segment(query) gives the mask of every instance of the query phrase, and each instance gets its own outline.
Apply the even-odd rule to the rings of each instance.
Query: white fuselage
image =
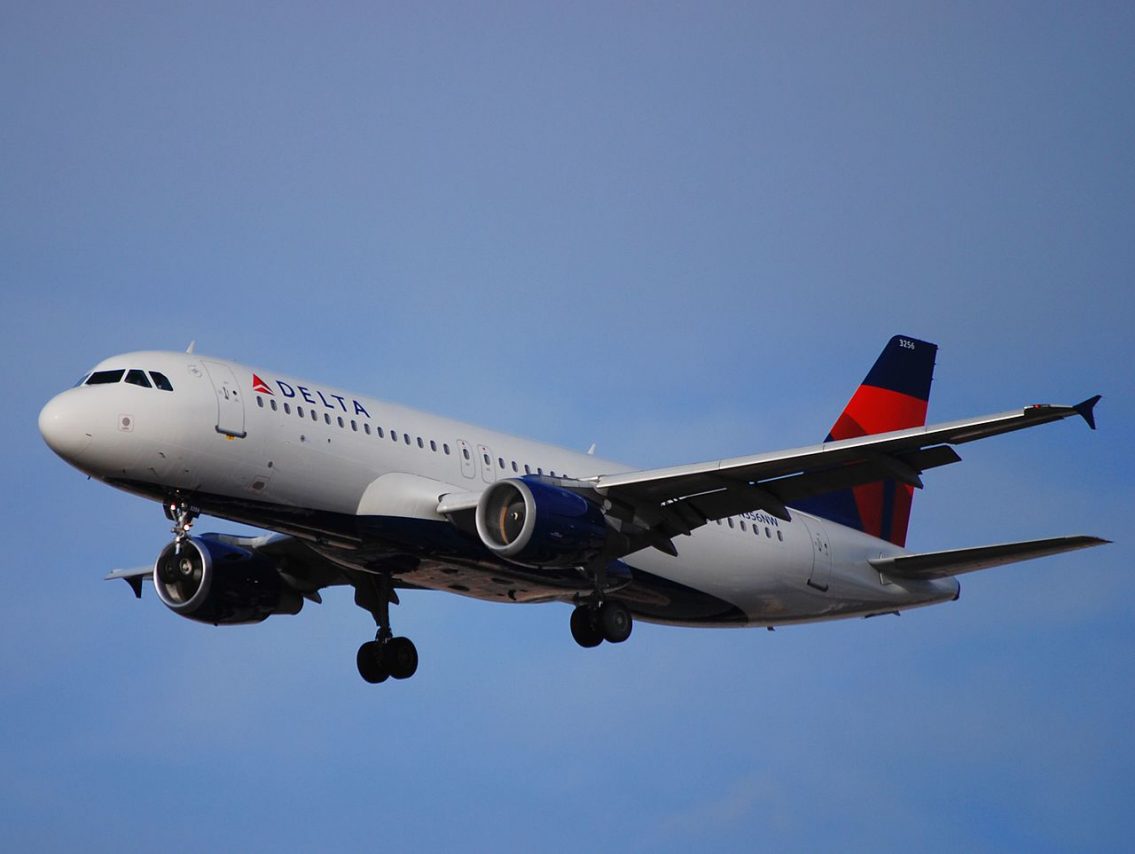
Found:
[[[347,565],[362,536],[352,529],[349,520],[376,520],[377,530],[398,529],[397,539],[430,557],[412,583],[498,601],[568,600],[575,589],[561,579],[542,585],[539,572],[513,567],[480,548],[476,536],[458,532],[436,508],[441,495],[477,493],[498,479],[541,474],[578,479],[632,468],[621,464],[508,435],[269,371],[193,354],[140,351],[104,360],[95,370],[136,369],[168,376],[173,391],[124,383],[79,386],[59,394],[43,409],[39,426],[52,450],[83,471],[119,487],[160,500],[173,494],[198,496],[205,512],[300,536]],[[884,578],[867,560],[904,552],[893,544],[794,510],[790,522],[759,512],[710,523],[675,541],[677,558],[650,547],[625,557],[644,602],[656,594],[656,605],[632,609],[647,620],[670,623],[708,625],[768,625],[890,612],[957,598],[956,580],[914,581]],[[720,616],[713,610],[668,609],[666,603],[679,588],[729,605],[731,617]],[[431,530],[467,539],[467,553],[433,548]],[[527,582],[503,597],[489,582],[471,584],[468,579],[495,575]]]

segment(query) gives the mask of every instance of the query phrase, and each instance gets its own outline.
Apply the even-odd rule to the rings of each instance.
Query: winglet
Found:
[[[1095,430],[1096,426],[1093,409],[1101,399],[1102,395],[1096,395],[1078,404],[1074,405],[1074,409],[1085,421],[1091,429]]]

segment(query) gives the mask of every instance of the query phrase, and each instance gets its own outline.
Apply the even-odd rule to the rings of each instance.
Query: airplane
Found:
[[[998,414],[925,426],[937,345],[899,334],[889,341],[822,443],[790,450],[644,470],[580,453],[437,416],[303,379],[193,352],[132,352],[105,359],[43,407],[37,423],[47,445],[71,466],[114,487],[161,503],[175,535],[149,567],[112,571],[106,578],[125,580],[140,599],[144,581],[151,581],[161,602],[182,617],[214,625],[254,623],[322,601],[321,589],[352,585],[355,603],[374,617],[377,635],[357,649],[357,671],[370,684],[411,677],[419,667],[416,646],[391,629],[390,606],[399,604],[398,590],[432,589],[500,603],[568,603],[572,638],[583,648],[627,641],[635,620],[690,627],[764,627],[886,614],[958,599],[957,574],[1110,542],[1082,535],[917,553],[905,548],[913,495],[925,471],[960,461],[956,445],[1079,415],[1094,431],[1098,395],[1073,406],[1036,404]],[[261,536],[190,532],[201,513],[273,532]]]

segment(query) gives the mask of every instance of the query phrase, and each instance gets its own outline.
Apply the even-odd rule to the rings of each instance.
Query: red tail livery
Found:
[[[890,340],[830,431],[825,441],[841,440],[911,428],[925,425],[937,346],[911,337],[895,336]],[[914,487],[889,479],[818,496],[798,503],[799,509],[859,530],[905,547]]]

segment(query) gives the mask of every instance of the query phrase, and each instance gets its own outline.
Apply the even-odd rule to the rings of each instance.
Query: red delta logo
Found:
[[[321,403],[324,408],[360,415],[366,418],[371,417],[365,406],[357,399],[351,399],[353,410],[346,405],[346,398],[341,395],[310,388],[302,385],[293,385],[277,378],[274,382],[283,398],[301,400],[313,406]],[[271,395],[276,394],[261,377],[252,373],[252,389],[255,393]],[[284,402],[285,412],[289,404]]]

